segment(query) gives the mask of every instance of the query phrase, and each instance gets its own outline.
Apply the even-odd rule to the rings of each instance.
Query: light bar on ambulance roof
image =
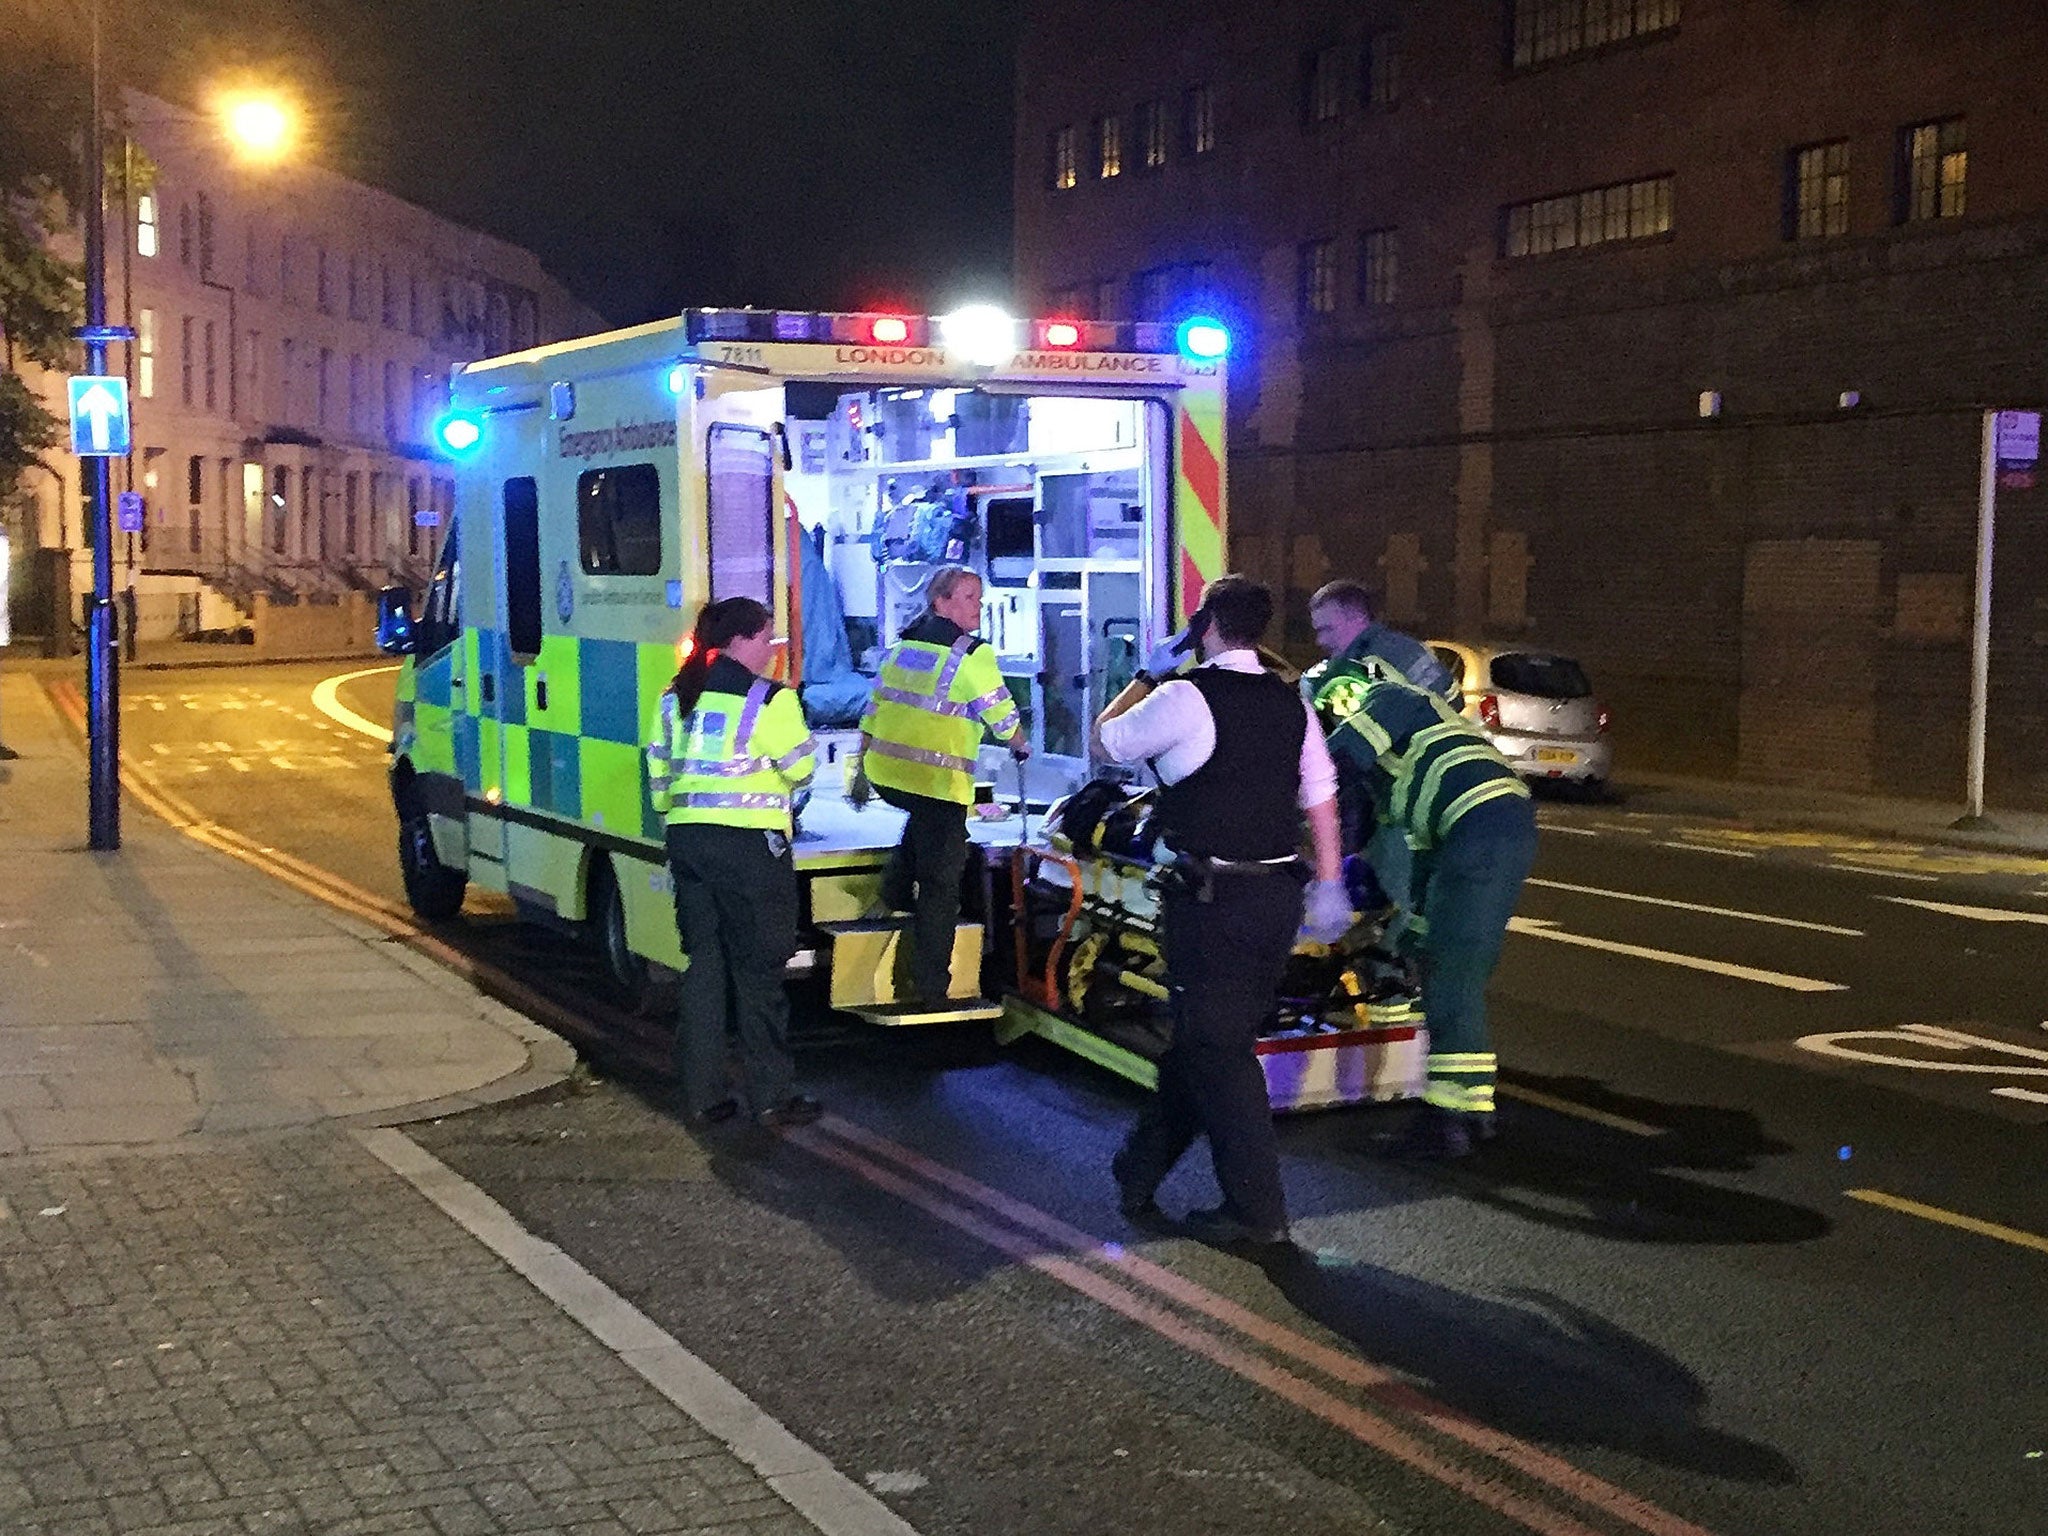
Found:
[[[1228,354],[1231,333],[1220,321],[1198,316],[1177,325],[1166,321],[1118,322],[1061,316],[1019,322],[993,306],[976,305],[941,318],[887,311],[827,312],[738,309],[704,309],[685,311],[686,332],[691,342],[808,342],[841,346],[921,349],[940,346],[968,365],[1002,366],[1022,347],[1032,350],[1164,354],[1178,352],[1196,362],[1213,363]]]
[[[466,457],[480,445],[484,435],[484,418],[479,412],[451,411],[437,421],[434,431],[435,440],[447,455],[454,458]]]

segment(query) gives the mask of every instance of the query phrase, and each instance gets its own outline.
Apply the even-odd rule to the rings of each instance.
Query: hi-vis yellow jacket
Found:
[[[997,667],[994,649],[949,621],[932,615],[911,628],[884,657],[877,687],[862,726],[866,739],[863,761],[868,778],[877,786],[966,806],[973,804],[975,758],[984,728],[1001,743],[1008,743],[1021,725],[1016,705]]]
[[[664,692],[646,751],[652,805],[671,824],[711,824],[791,832],[794,797],[816,772],[815,747],[795,692],[756,675],[734,660],[723,658],[713,663],[705,691],[690,714],[681,714],[674,692]]]

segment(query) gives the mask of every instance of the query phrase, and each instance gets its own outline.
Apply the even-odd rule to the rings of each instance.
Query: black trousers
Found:
[[[1173,1017],[1173,1040],[1159,1064],[1158,1093],[1141,1115],[1122,1152],[1126,1186],[1154,1190],[1199,1135],[1207,1135],[1225,1210],[1251,1227],[1284,1228],[1287,1220],[1275,1135],[1264,1076],[1253,1051],[1259,1030],[1271,1012],[1282,972],[1303,915],[1303,887],[1293,871],[1268,874],[1217,874],[1210,903],[1170,888],[1163,901],[1164,948]]]
[[[877,786],[879,798],[908,814],[903,837],[889,857],[882,876],[881,899],[893,909],[913,911],[908,976],[923,1000],[937,1002],[949,996],[952,947],[960,910],[961,886],[968,858],[967,806]]]
[[[731,1096],[727,1035],[736,1033],[750,1102],[757,1113],[791,1097],[794,1072],[784,968],[796,946],[800,891],[789,842],[781,833],[709,824],[669,825],[666,838],[681,944],[689,962],[681,980],[675,1054],[688,1110],[697,1114]]]

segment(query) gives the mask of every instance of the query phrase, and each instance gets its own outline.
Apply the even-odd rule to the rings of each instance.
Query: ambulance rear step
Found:
[[[901,1026],[999,1018],[1002,1006],[978,995],[983,946],[982,925],[962,922],[955,926],[948,1000],[938,1005],[908,1003],[900,997],[897,986],[898,953],[908,926],[908,918],[887,917],[818,923],[818,930],[831,940],[829,1005],[880,1025]]]

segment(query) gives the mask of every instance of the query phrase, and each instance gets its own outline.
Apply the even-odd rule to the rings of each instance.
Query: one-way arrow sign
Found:
[[[131,451],[132,438],[126,380],[122,377],[85,375],[67,378],[72,450],[78,456],[124,456]]]

